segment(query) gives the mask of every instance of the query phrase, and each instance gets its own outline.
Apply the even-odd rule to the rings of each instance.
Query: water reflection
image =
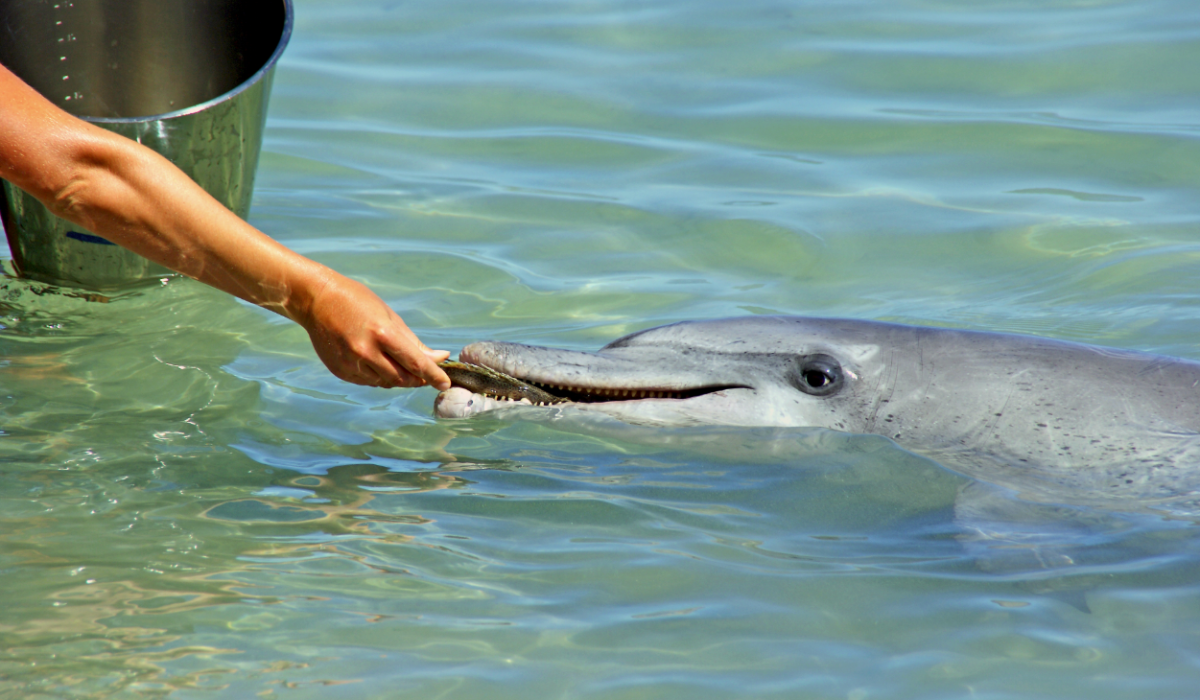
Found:
[[[6,603],[0,617],[0,631],[8,658],[18,662],[4,665],[8,682],[58,693],[77,679],[88,692],[164,688],[210,687],[221,674],[233,672],[228,660],[248,652],[235,644],[239,634],[269,628],[287,619],[295,590],[276,591],[262,579],[276,581],[281,572],[303,570],[306,560],[341,560],[373,575],[397,576],[409,573],[364,550],[367,545],[416,546],[413,535],[391,530],[393,526],[418,527],[432,522],[419,513],[396,512],[394,502],[374,507],[383,497],[467,488],[471,482],[460,473],[479,465],[453,465],[444,469],[399,473],[374,465],[357,463],[337,466],[318,476],[273,471],[252,488],[254,493],[209,504],[205,498],[185,509],[138,497],[127,490],[102,511],[90,507],[99,495],[119,490],[100,474],[40,471],[10,476],[40,493],[41,516],[9,513],[0,520],[0,555],[9,574],[4,577]],[[225,630],[218,644],[195,643],[209,636],[198,631],[214,625]],[[84,522],[95,522],[86,541],[76,536]]]
[[[423,525],[427,520],[416,514],[392,514],[371,508],[371,504],[384,494],[411,494],[468,487],[470,481],[452,473],[453,468],[426,472],[395,472],[373,464],[348,464],[334,467],[322,475],[286,475],[279,484],[263,489],[256,498],[225,501],[205,511],[201,517],[238,523],[247,534],[260,536],[267,532],[285,532],[294,537],[316,533],[334,536],[349,535],[372,535],[372,524],[386,522]]]

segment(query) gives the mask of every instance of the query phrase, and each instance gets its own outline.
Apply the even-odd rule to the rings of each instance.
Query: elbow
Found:
[[[110,196],[120,163],[119,149],[106,137],[95,139],[84,139],[74,144],[67,156],[59,161],[62,165],[48,170],[40,192],[33,193],[54,215],[95,231],[97,214],[112,206],[104,200]]]
[[[88,196],[92,179],[86,169],[78,168],[72,170],[63,183],[56,183],[46,195],[41,198],[46,207],[54,214],[59,217],[76,223],[85,224],[81,219],[86,218]]]

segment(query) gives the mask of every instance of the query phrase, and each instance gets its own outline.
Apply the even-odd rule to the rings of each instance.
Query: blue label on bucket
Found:
[[[115,245],[115,244],[101,237],[86,233],[71,231],[67,231],[65,235],[70,238],[83,242],[104,245]]]

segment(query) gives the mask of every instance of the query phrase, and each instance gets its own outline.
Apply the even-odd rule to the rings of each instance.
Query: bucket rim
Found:
[[[101,124],[135,124],[156,122],[190,115],[203,111],[216,104],[230,100],[263,80],[265,75],[273,70],[289,42],[293,27],[294,15],[292,0],[281,0],[284,6],[284,23],[278,44],[268,59],[255,73],[231,90],[200,103],[177,110],[158,114],[136,117],[77,117],[90,123]]]

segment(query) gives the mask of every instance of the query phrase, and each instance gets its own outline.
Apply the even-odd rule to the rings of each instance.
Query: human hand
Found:
[[[430,384],[442,391],[450,387],[450,380],[437,363],[450,357],[449,351],[433,350],[424,345],[391,308],[364,285],[331,271],[330,275],[310,303],[304,317],[295,319],[307,330],[318,356],[335,376],[346,381],[363,385],[385,387],[415,387]]]
[[[450,388],[450,380],[436,364],[450,353],[428,349],[392,310],[368,288],[286,248],[234,214],[161,155],[129,139],[67,114],[0,64],[0,177],[32,194],[57,215],[157,263],[299,322],[308,332],[319,357],[336,377],[359,384],[387,387],[433,385],[442,390]]]

